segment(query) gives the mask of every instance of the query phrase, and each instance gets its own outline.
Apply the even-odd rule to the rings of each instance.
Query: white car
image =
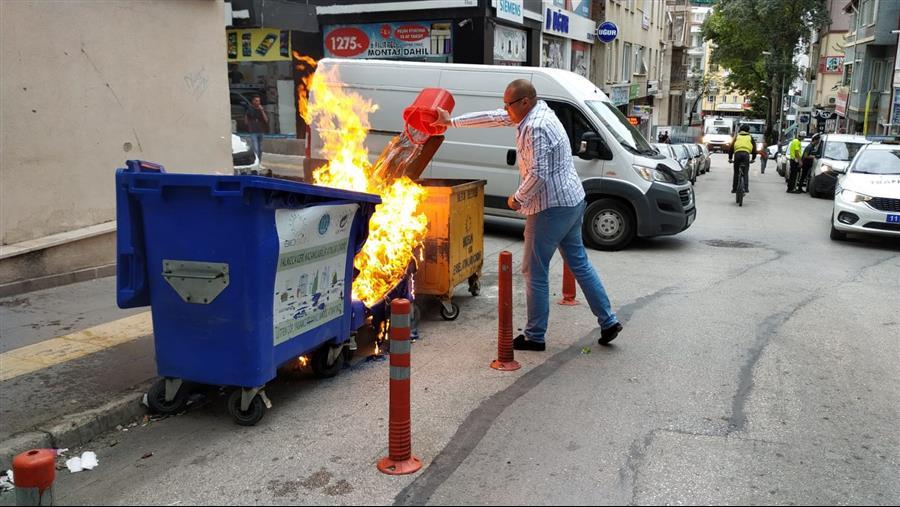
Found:
[[[250,174],[255,175],[260,173],[260,161],[256,154],[253,150],[251,142],[232,133],[231,138],[233,166],[235,175],[243,175]]]
[[[900,144],[871,144],[862,146],[846,170],[835,168],[834,170],[843,174],[837,182],[832,218],[831,239],[842,240],[846,238],[847,233],[870,234],[886,236],[900,237]]]

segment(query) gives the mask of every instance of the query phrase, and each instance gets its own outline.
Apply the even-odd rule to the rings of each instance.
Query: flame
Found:
[[[336,72],[328,75],[321,70],[302,80],[298,90],[298,111],[308,124],[315,127],[323,143],[319,156],[330,162],[314,172],[314,183],[329,187],[375,194],[382,196],[382,204],[377,206],[370,220],[368,238],[362,250],[355,258],[354,265],[360,272],[353,284],[353,297],[370,307],[382,300],[404,277],[418,247],[424,239],[428,225],[426,216],[420,208],[425,196],[425,189],[406,177],[390,180],[376,177],[364,143],[370,127],[368,116],[378,109],[377,105],[355,93],[342,91]],[[315,60],[293,53],[300,69],[315,67]],[[306,97],[307,90],[315,96],[315,102],[309,102]]]
[[[299,356],[298,359],[298,366],[302,368],[302,367],[306,367],[309,363],[309,358],[305,356]]]

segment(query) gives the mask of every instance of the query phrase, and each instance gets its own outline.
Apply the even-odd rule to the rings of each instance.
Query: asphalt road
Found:
[[[610,347],[597,346],[595,323],[586,305],[552,308],[547,352],[517,353],[522,370],[498,373],[487,366],[496,355],[496,254],[507,248],[521,262],[521,224],[491,220],[486,239],[484,291],[474,299],[459,287],[460,320],[442,322],[433,303],[426,305],[420,340],[413,345],[413,451],[425,464],[417,475],[394,477],[379,474],[374,463],[387,453],[387,363],[363,361],[328,381],[316,381],[306,370],[283,375],[268,390],[274,406],[256,428],[235,427],[216,392],[186,414],[105,435],[84,448],[98,452],[100,466],[91,472],[59,475],[55,491],[58,504],[445,504],[900,504],[900,316],[900,245],[896,242],[863,240],[837,243],[828,238],[831,201],[785,193],[784,181],[772,170],[761,176],[755,163],[744,207],[735,206],[725,156],[714,155],[713,170],[697,182],[698,217],[691,229],[673,237],[639,241],[626,252],[590,252],[626,329]],[[524,321],[522,279],[516,274],[516,325]],[[558,298],[562,265],[555,259],[552,286]]]

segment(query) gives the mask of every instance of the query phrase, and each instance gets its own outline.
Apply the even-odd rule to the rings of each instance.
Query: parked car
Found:
[[[707,147],[703,144],[699,144],[700,149],[703,154],[703,158],[704,162],[703,167],[703,173],[708,173],[711,168],[711,155]]]
[[[688,176],[688,179],[692,184],[696,182],[696,168],[694,160],[687,146],[683,144],[673,144],[672,146],[677,156],[676,160],[678,160]]]
[[[681,162],[678,158],[676,151],[671,144],[665,143],[652,143],[651,145],[662,155],[675,162],[681,170],[675,173],[676,183],[685,183],[689,181],[689,176]]]
[[[694,183],[702,172],[702,155],[698,147],[694,144],[685,144],[692,159],[694,167]]]
[[[861,147],[847,169],[835,168],[834,172],[841,174],[837,183],[832,215],[831,240],[842,240],[846,238],[847,233],[867,234],[900,237],[900,144],[868,144]]]
[[[256,154],[252,148],[252,144],[246,139],[232,133],[231,138],[232,154],[234,174],[238,175],[243,174],[259,174],[260,170],[260,161]]]
[[[811,197],[833,197],[837,180],[836,168],[846,168],[862,146],[871,143],[865,137],[859,136],[835,134],[824,135],[821,144],[816,154],[816,159],[810,174],[810,180],[808,186],[808,190]]]

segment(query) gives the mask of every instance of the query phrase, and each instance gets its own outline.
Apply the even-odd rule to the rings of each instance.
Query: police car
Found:
[[[837,183],[832,216],[831,239],[836,240],[846,239],[847,233],[866,234],[900,237],[900,144],[871,144],[862,146],[846,170],[835,168],[836,172],[842,173]]]

